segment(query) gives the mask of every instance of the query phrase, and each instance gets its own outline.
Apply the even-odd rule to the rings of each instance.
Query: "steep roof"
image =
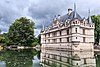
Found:
[[[77,19],[82,20],[81,16],[75,11],[73,11],[73,13],[72,11],[70,15],[66,14],[66,15],[60,17],[60,22],[65,22],[66,20],[70,20]]]

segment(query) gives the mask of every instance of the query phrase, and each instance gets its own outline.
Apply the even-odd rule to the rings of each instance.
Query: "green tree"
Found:
[[[0,53],[0,61],[5,61],[6,65],[6,67],[32,67],[32,61],[34,56],[38,54],[38,53],[39,52],[34,49],[29,49],[25,50],[27,49],[21,50],[6,50],[6,49],[1,52],[3,53]],[[1,66],[0,65],[0,67],[1,67]]]
[[[35,37],[34,39],[34,43],[33,41],[32,46],[40,45],[39,44],[39,39]]]
[[[31,46],[31,45],[34,41],[34,22],[31,20],[24,17],[20,17],[22,18],[15,20],[15,22],[10,26],[8,34],[7,34],[9,42],[8,40],[8,42],[11,46],[11,44],[14,45],[20,45],[27,46]]]
[[[5,43],[5,38],[3,34],[1,34],[1,29],[0,32],[0,43]]]
[[[0,43],[4,43],[5,41],[5,37],[4,37],[0,35]]]
[[[100,35],[100,15],[97,16],[93,15],[92,18],[93,23],[95,23],[95,42],[98,43],[99,43]]]

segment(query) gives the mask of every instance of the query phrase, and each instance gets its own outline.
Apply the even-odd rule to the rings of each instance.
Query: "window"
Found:
[[[50,43],[50,39],[49,38],[48,43]]]
[[[56,39],[53,39],[53,42],[56,43]]]
[[[77,40],[77,37],[76,38]]]
[[[69,28],[67,31],[67,35],[69,35]]]
[[[67,42],[69,42],[69,37],[67,37]]]
[[[85,34],[85,29],[83,29],[83,34]]]
[[[50,33],[49,32],[48,37],[50,37]]]
[[[59,32],[60,34],[61,37],[61,31]]]
[[[86,62],[86,58],[84,58],[84,64],[88,64]]]
[[[85,37],[83,37],[83,42],[85,42]]]
[[[60,37],[60,42],[62,42],[61,38]]]
[[[53,36],[57,36],[57,32],[53,32]]]
[[[48,37],[48,34],[46,34],[46,37]]]
[[[60,61],[62,61],[62,57],[60,55]]]
[[[55,32],[53,32],[53,36],[56,36]]]
[[[75,32],[77,33],[77,28],[75,28]]]
[[[76,23],[77,25],[77,20]]]

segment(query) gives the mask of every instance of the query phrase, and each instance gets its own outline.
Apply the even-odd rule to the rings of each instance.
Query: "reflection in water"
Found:
[[[34,56],[33,65],[33,67],[40,67],[40,64],[39,66],[40,62],[40,61],[37,56]]]
[[[69,51],[70,52],[64,51],[60,51],[56,50],[58,51],[54,50],[42,50],[41,56],[41,60],[43,67],[49,67],[47,66],[54,67],[96,67],[96,63],[94,55],[94,52],[90,51],[90,52],[83,51],[85,52],[81,51],[74,52],[73,50],[73,52]]]
[[[35,50],[31,49],[27,49],[25,50],[6,50],[0,51],[0,67],[33,67],[33,62],[34,58],[33,58],[38,52]]]
[[[99,54],[96,58],[96,63],[97,67],[100,67],[100,56]]]

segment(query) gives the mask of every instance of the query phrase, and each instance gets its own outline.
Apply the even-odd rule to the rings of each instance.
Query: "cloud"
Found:
[[[73,8],[73,5],[75,1],[77,6],[77,11],[83,18],[84,16],[87,17],[88,13],[88,9],[91,9],[91,15],[98,14],[100,14],[100,8],[99,10],[100,5],[100,1],[98,0],[75,0],[77,1],[73,0],[1,0],[0,3],[0,28],[3,32],[7,32],[9,28],[9,27],[14,21],[14,20],[23,16],[29,18],[35,22],[36,27],[35,31],[35,35],[39,34],[40,31],[42,27],[42,26],[44,22],[47,27],[50,23],[51,23],[54,16],[59,14],[62,15],[66,14],[67,13],[67,9],[69,8]]]

